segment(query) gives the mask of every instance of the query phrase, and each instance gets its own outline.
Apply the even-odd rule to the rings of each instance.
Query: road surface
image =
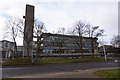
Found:
[[[99,63],[93,62],[89,62],[85,63],[73,63],[57,64],[48,64],[38,65],[28,66],[24,67],[26,66],[18,67],[6,67],[2,68],[2,76],[3,78],[14,77],[20,77],[18,76],[27,77],[28,75],[28,79],[30,74],[32,78],[32,75],[41,75],[43,77],[48,77],[43,75],[48,75],[49,78],[50,76],[50,74],[55,74],[53,75],[58,74],[69,73],[69,74],[65,74],[68,75],[70,75],[70,73],[72,74],[71,75],[73,74],[71,72],[77,72],[80,71],[78,72],[82,71],[80,72],[84,71],[82,72],[89,70],[90,72],[90,69],[108,68],[117,67],[120,65],[118,63],[112,62],[97,62]]]

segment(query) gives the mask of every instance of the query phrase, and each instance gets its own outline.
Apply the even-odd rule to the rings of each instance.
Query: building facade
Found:
[[[98,50],[100,54],[101,52],[101,55],[104,55],[104,51],[103,46],[104,46],[106,55],[111,56],[113,56],[115,54],[119,54],[120,52],[120,48],[112,46],[112,45],[103,45],[99,47]]]
[[[1,58],[1,60],[3,59],[3,60],[8,58],[13,58],[13,56],[14,56],[14,59],[15,57],[22,57],[23,54],[23,46],[17,46],[17,53],[15,55],[14,52],[15,50],[14,50],[14,45],[16,44],[14,42],[8,41],[7,40],[2,40],[2,41],[0,41],[0,58]],[[13,54],[14,54],[14,55]]]
[[[23,55],[23,46],[17,46],[17,55],[18,57],[22,57]]]
[[[2,40],[1,42],[0,40],[0,54],[2,59],[4,59],[12,57],[12,55],[14,51],[14,42],[11,42],[6,40]]]
[[[41,42],[40,41],[41,45],[41,53],[46,54],[80,54],[81,50],[80,52],[80,42],[79,38],[80,40],[79,36],[68,35],[54,34],[48,33],[44,33],[40,36]],[[83,53],[90,54],[91,52],[91,39],[92,39],[94,46],[93,44],[94,52],[97,52],[97,38],[83,37],[82,38],[82,49]]]

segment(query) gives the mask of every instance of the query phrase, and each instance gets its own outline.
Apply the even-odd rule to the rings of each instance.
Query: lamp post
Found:
[[[106,35],[102,35],[102,43],[103,41],[102,46],[103,44],[103,49],[105,61],[107,61],[106,53],[104,43],[103,36],[107,36]]]

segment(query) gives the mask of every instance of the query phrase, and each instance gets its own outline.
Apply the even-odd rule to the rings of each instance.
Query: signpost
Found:
[[[106,35],[102,35],[102,40],[103,44],[101,45],[103,45],[103,49],[105,61],[107,61],[106,53],[104,43],[103,36],[107,36]]]

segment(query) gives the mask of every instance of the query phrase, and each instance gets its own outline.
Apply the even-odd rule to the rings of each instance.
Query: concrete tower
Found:
[[[34,20],[34,6],[30,5],[27,4],[26,7],[25,16],[22,18],[25,18],[25,23],[24,30],[24,34],[23,45],[24,49],[23,54],[24,57],[32,57],[32,53],[33,47],[32,48],[33,42],[33,34]]]

